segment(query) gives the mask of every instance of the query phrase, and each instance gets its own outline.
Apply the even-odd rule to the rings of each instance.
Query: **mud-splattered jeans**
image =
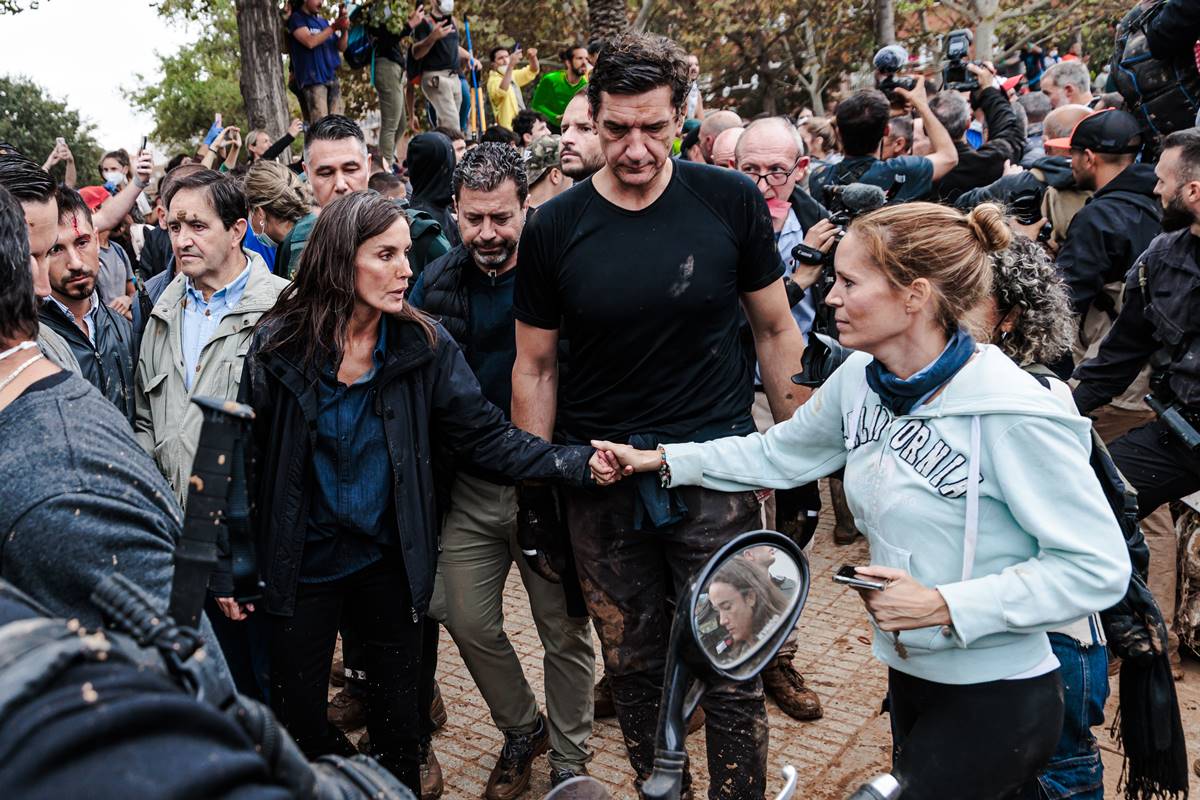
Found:
[[[611,488],[572,490],[567,495],[569,527],[583,591],[602,646],[606,674],[610,677],[618,720],[639,785],[652,771],[656,730],[672,616],[667,599],[681,594],[691,577],[719,547],[741,532],[758,529],[760,506],[754,492],[727,494],[688,486],[681,490],[690,518],[666,529],[633,530],[634,487],[630,480]],[[768,730],[761,682],[756,678],[753,682],[713,684],[700,704],[706,713],[706,736],[711,798],[763,798],[765,788]]]

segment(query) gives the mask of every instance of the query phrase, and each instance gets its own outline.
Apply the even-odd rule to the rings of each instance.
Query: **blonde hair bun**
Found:
[[[985,203],[977,206],[970,211],[966,219],[967,224],[975,237],[988,252],[995,252],[1003,250],[1010,245],[1012,238],[1011,230],[1007,224],[1003,208],[996,203]]]

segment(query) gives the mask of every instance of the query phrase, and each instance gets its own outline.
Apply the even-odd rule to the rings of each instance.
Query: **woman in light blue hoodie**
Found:
[[[977,344],[958,322],[989,292],[992,253],[1006,247],[1011,237],[998,206],[982,205],[968,215],[939,205],[912,203],[880,210],[853,222],[836,255],[837,281],[829,295],[842,345],[858,350],[792,418],[762,434],[641,451],[607,442],[593,443],[620,461],[626,473],[658,471],[664,486],[695,485],[726,491],[797,486],[844,469],[847,499],[857,525],[871,544],[871,566],[858,568],[859,576],[886,582],[884,590],[860,592],[875,629],[873,653],[888,665],[894,771],[904,787],[904,800],[1020,797],[1035,789],[1036,775],[1055,749],[1063,717],[1062,685],[1046,631],[1114,605],[1125,593],[1131,570],[1123,538],[1089,463],[1091,423],[1068,409],[995,347]]]

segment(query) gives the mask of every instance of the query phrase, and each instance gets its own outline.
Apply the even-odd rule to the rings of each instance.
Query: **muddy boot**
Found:
[[[594,719],[614,717],[616,715],[611,683],[607,674],[603,674],[594,687]]]
[[[1200,759],[1197,759],[1193,765],[1193,770],[1196,776],[1200,777]]]
[[[550,772],[550,787],[554,788],[567,781],[577,777],[590,775],[585,767],[580,767],[577,769],[551,767]]]
[[[488,800],[512,800],[525,792],[530,783],[532,762],[536,757],[545,753],[549,748],[549,735],[545,717],[539,713],[537,726],[533,732],[525,734],[505,732],[505,742],[500,756],[489,777],[484,796]]]
[[[848,545],[853,543],[859,534],[854,524],[853,516],[848,506],[842,481],[831,478],[828,483],[831,501],[835,515],[834,539],[835,545]]]
[[[822,718],[823,712],[819,698],[816,693],[805,685],[804,679],[795,669],[790,659],[775,658],[761,674],[765,691],[785,713],[795,719],[804,721]]]
[[[330,723],[344,731],[350,731],[359,729],[365,726],[366,722],[365,704],[363,699],[351,693],[350,688],[340,690],[329,702],[327,710],[327,718]]]
[[[704,709],[698,706],[697,707],[687,722],[686,735],[689,736],[704,727],[706,719]]]
[[[434,731],[441,729],[447,722],[448,716],[440,689],[440,685],[435,681],[433,691],[433,698],[430,709],[430,716],[432,727]]]
[[[444,790],[444,785],[441,767],[430,743],[425,743],[421,749],[421,762],[419,770],[420,780],[420,794],[421,800],[435,800],[441,796]]]

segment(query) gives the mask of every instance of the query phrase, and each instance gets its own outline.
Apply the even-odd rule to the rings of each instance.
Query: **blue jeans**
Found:
[[[1060,800],[1067,797],[1076,800],[1104,800],[1103,771],[1100,752],[1090,728],[1104,723],[1104,708],[1109,692],[1107,648],[1102,645],[1085,646],[1070,636],[1050,632],[1049,638],[1052,649],[1060,664],[1060,673],[1064,689],[1064,717],[1061,737],[1051,760],[1038,777],[1038,796],[1044,800]]]

